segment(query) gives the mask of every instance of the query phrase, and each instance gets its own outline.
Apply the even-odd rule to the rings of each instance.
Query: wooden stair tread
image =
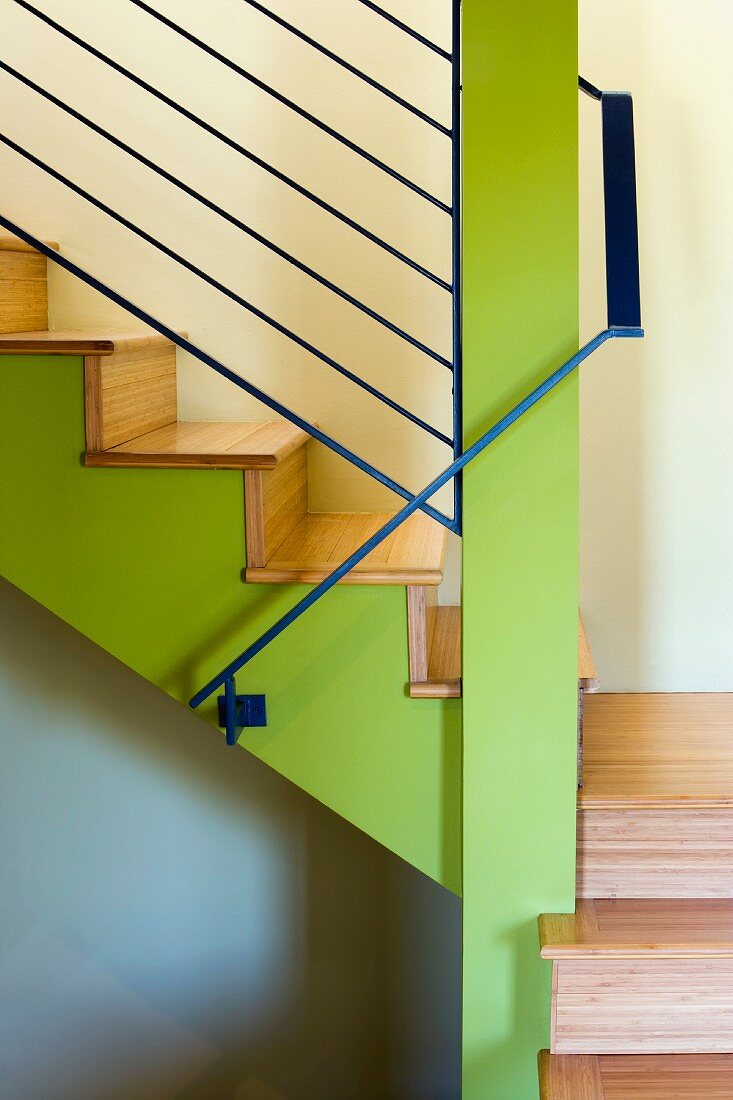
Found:
[[[602,694],[586,698],[584,730],[585,749],[584,786],[579,796],[579,806],[584,809],[700,807],[733,806],[733,693],[629,694]]]
[[[307,513],[277,547],[265,566],[246,569],[246,581],[262,583],[319,583],[389,520],[391,513]],[[361,562],[341,583],[357,584],[438,585],[442,579],[447,532],[444,527],[424,514],[419,513],[412,516]]]
[[[22,252],[38,254],[38,250],[19,238],[4,233],[0,233],[0,251]],[[60,247],[58,243],[53,241],[44,241],[43,243],[49,248],[55,251],[59,251]]]
[[[85,463],[90,466],[155,468],[222,469],[273,469],[297,448],[306,444],[309,438],[306,432],[285,421],[272,422],[174,422],[131,439],[106,450],[89,452]]]
[[[733,1095],[733,1054],[691,1055],[551,1055],[545,1050],[540,1055],[540,1100],[704,1100],[730,1100]]]
[[[428,678],[426,682],[411,682],[410,687],[410,697],[415,698],[461,698],[461,606],[439,606],[435,613],[435,623],[428,661]]]
[[[542,958],[553,959],[588,958],[606,957],[625,958],[647,957],[692,958],[704,957],[733,958],[733,899],[704,899],[690,898],[668,899],[600,899],[578,899],[575,914],[542,915],[539,922]]]
[[[139,350],[170,343],[166,338],[153,331],[147,330],[123,333],[111,333],[107,330],[39,330],[0,334],[0,354],[77,355],[108,356],[120,351]]]

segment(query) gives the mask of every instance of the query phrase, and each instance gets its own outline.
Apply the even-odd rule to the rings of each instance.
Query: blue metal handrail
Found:
[[[190,43],[284,106],[417,195],[446,213],[451,214],[450,206],[410,179],[280,92],[178,24],[149,5],[143,0],[128,0],[133,4]]]
[[[452,369],[451,361],[312,268],[256,230],[154,162],[76,109],[72,107],[0,58],[0,69],[116,147],[229,223],[356,308],[429,357],[447,368]]]
[[[19,6],[80,48],[213,137],[334,218],[341,222],[424,278],[450,293],[453,287],[450,283],[373,232],[224,133],[119,63],[91,45],[26,0],[12,0]]]
[[[638,260],[638,237],[635,174],[635,160],[632,101],[629,93],[602,93],[598,98],[611,106],[603,114],[604,188],[606,203],[606,232],[615,238],[607,243],[606,269],[609,316],[608,326],[554,372],[456,458],[451,464],[291,609],[196,693],[190,700],[190,707],[197,708],[220,687],[225,686],[228,699],[236,699],[235,675],[331,589],[415,512],[424,506],[440,488],[461,474],[462,470],[575,370],[595,351],[611,338],[641,338],[645,333],[640,326],[641,312]],[[233,708],[226,711],[226,740],[229,745],[236,744],[238,728]],[[593,87],[580,77],[579,86],[584,91]],[[630,324],[614,320],[621,315],[632,319]]]
[[[325,57],[392,101],[446,136],[451,137],[451,129],[445,126],[412,103],[404,99],[392,90],[313,38],[298,27],[279,16],[257,0],[242,0],[249,6],[318,52]]]
[[[438,429],[407,409],[292,330],[281,323],[152,235],[116,211],[10,138],[0,132],[0,142],[39,168],[90,204],[152,246],[182,267],[259,319],[360,388],[403,417],[448,446],[453,446],[453,440]]]
[[[0,226],[132,315],[152,329],[285,419],[367,474],[405,500],[411,501],[415,495],[341,443],[241,376],[186,338],[60,253],[10,219],[0,213]],[[421,510],[449,530],[456,532],[455,522],[427,503]]]
[[[300,617],[359,563],[444,486],[551,391],[607,340],[620,337],[638,337],[644,335],[640,329],[605,329],[540,384],[489,429],[440,474],[355,551],[340,565],[235,659],[198,691],[190,700],[190,706],[195,709],[217,690],[233,679],[236,674],[271,642]],[[232,744],[230,728],[227,741]]]
[[[448,61],[452,61],[452,55],[448,52],[390,13],[382,8],[371,0],[359,0],[359,2],[384,19],[400,29],[403,32],[435,53]],[[453,58],[456,56],[454,52]]]

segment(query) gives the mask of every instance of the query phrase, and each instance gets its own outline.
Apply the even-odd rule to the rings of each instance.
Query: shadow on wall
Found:
[[[0,1053],[5,1100],[373,1100],[455,1100],[460,1094],[460,902],[249,756],[215,743],[207,725],[3,581],[0,586],[1,718],[3,766],[0,775],[0,1002],[3,1006]]]

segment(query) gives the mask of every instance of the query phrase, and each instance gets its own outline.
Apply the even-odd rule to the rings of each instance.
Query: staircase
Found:
[[[176,345],[154,332],[48,331],[48,291],[46,258],[19,239],[0,236],[0,294],[4,309],[0,318],[0,355],[57,355],[84,358],[85,466],[111,469],[242,470],[244,478],[246,564],[242,575],[249,584],[318,584],[388,521],[390,514],[314,512],[309,509],[308,449],[318,445],[304,430],[286,421],[233,422],[183,422],[178,420]],[[455,698],[460,696],[460,608],[437,605],[437,590],[443,579],[448,529],[421,512],[410,517],[342,579],[341,584],[399,585],[407,589],[409,632],[409,696],[416,698]]]
[[[733,845],[733,694],[596,694],[586,700],[584,784],[578,802],[577,898],[575,915],[542,915],[539,925],[542,957],[553,961],[551,1049],[540,1057],[543,1100],[646,1098],[730,1097],[733,1093],[733,873],[730,856]]]
[[[607,306],[607,326],[578,350],[566,339],[541,351],[535,366],[486,399],[487,416],[464,438],[462,391],[461,7],[451,0],[451,49],[439,48],[376,4],[360,4],[450,64],[450,126],[431,117],[257,2],[248,5],[449,140],[450,199],[429,192],[141,0],[129,1],[166,31],[259,90],[391,181],[440,212],[452,245],[450,271],[434,271],[249,148],[246,135],[236,140],[26,0],[10,0],[47,33],[93,58],[101,85],[109,74],[165,107],[305,203],[360,237],[431,293],[450,294],[452,354],[444,355],[231,212],[2,59],[3,73],[80,127],[162,180],[376,324],[451,375],[451,428],[436,427],[119,211],[60,171],[16,139],[0,133],[5,149],[178,267],[281,338],[449,449],[443,470],[416,491],[342,442],[336,425],[313,422],[241,375],[241,353],[229,366],[183,331],[176,331],[68,254],[81,241],[45,242],[3,211],[0,217],[0,356],[7,357],[7,390],[14,428],[35,401],[50,426],[42,463],[32,449],[20,460],[18,442],[1,441],[24,472],[4,557],[9,578],[137,671],[226,730],[226,743],[236,745],[246,726],[250,751],[392,850],[457,893],[462,885],[460,708],[424,702],[461,697],[461,608],[440,598],[448,533],[463,534],[462,472],[610,340],[641,337],[632,107],[628,93],[603,93],[581,78],[580,90],[600,104],[603,119]],[[178,393],[178,350],[264,406],[266,419],[238,422],[180,420]],[[142,327],[135,332],[50,330],[47,265],[49,261],[126,312]],[[400,506],[395,512],[319,511],[312,457],[325,447],[394,494]],[[584,698],[598,683],[580,623],[578,730],[583,731]],[[341,591],[319,605],[313,661],[304,634],[289,629],[336,585]],[[272,726],[266,731],[264,695],[239,695],[235,677],[246,669],[249,690],[267,691]],[[452,510],[435,500],[441,489],[452,491]],[[583,797],[592,793],[593,748]]]

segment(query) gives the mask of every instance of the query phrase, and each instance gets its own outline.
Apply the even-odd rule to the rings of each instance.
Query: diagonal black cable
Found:
[[[297,427],[407,501],[412,501],[414,494],[329,435],[231,369],[104,283],[0,213],[0,227],[29,245],[36,251],[132,315],[176,346],[190,355]],[[450,530],[455,531],[454,521],[427,503],[422,505],[422,511]]]
[[[321,43],[256,0],[243,0],[251,7],[344,69],[446,136],[451,137],[453,131],[381,83]]]
[[[451,53],[445,50],[393,15],[370,0],[358,0],[362,4],[440,56],[449,61],[453,60]]]
[[[213,202],[108,131],[0,59],[0,70],[4,71],[130,156],[274,253],[343,299],[434,360],[451,369],[452,365],[450,361],[346,291],[304,263],[232,214]]]
[[[452,292],[452,285],[395,247],[270,164],[126,68],[79,37],[25,0],[12,0],[18,5],[45,23],[61,35],[209,134],[347,226],[419,274],[448,292]]]
[[[325,133],[405,187],[449,215],[452,211],[450,206],[341,133],[224,55],[146,3],[142,0],[129,0],[137,7],[226,67]]]
[[[0,132],[0,141],[73,192],[231,300],[258,318],[346,378],[410,421],[449,446],[453,446],[453,441],[438,430],[400,405],[291,330],[251,303],[129,220],[8,137]]]

